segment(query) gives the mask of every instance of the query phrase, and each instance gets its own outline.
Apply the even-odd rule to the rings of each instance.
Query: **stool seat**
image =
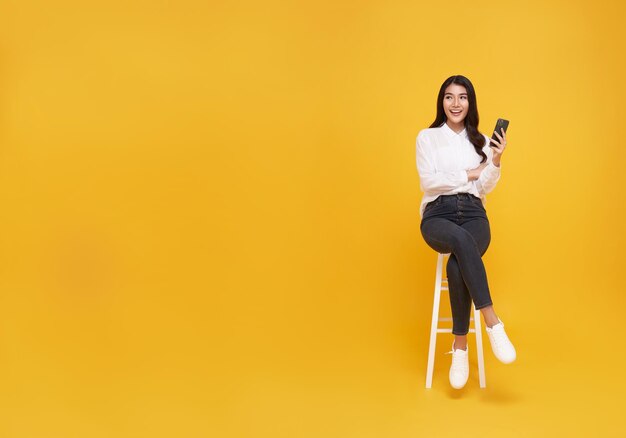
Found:
[[[443,276],[443,266],[444,258],[448,257],[451,253],[438,253],[436,272],[433,307],[429,348],[426,381],[426,388],[431,388],[434,368],[434,362],[436,347],[436,338],[438,333],[452,333],[452,328],[439,328],[439,322],[448,321],[452,321],[452,317],[439,317],[439,312],[441,292],[443,290],[449,291],[448,286],[448,278]],[[470,325],[469,333],[475,333],[477,358],[479,374],[479,383],[481,388],[486,388],[482,335],[482,329],[480,315],[480,311],[475,309],[474,305],[473,317],[470,318],[470,323],[474,320],[474,329]]]

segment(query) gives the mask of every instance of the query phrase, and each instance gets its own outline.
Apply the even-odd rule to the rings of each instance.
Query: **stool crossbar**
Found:
[[[439,312],[441,293],[442,290],[449,291],[448,286],[448,279],[443,277],[443,265],[444,259],[450,255],[450,253],[438,253],[436,272],[433,307],[427,369],[426,382],[426,388],[431,388],[434,368],[434,363],[436,347],[436,336],[440,333],[452,333],[452,328],[439,328],[439,322],[448,321],[452,321],[451,317],[439,317]],[[474,320],[474,328],[469,328],[469,333],[475,333],[477,357],[479,374],[479,383],[481,388],[486,388],[481,322],[480,315],[480,311],[475,309],[472,302],[474,318],[470,317],[470,323]]]

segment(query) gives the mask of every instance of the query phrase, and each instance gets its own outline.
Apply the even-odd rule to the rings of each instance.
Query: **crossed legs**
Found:
[[[451,220],[440,218],[432,218],[423,222],[421,230],[425,240],[432,248],[441,253],[450,253],[446,268],[447,272],[450,299],[453,321],[453,333],[455,337],[454,348],[466,349],[472,300],[475,304],[477,310],[481,310],[486,325],[490,327],[499,322],[493,307],[489,290],[485,268],[481,257],[486,251],[491,240],[489,222],[484,218],[477,218],[467,221],[460,225]]]

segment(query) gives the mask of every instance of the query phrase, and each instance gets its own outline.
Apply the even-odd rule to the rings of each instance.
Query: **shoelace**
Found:
[[[454,354],[455,350],[453,350],[449,351],[444,354],[452,354],[452,367],[457,369],[462,367],[463,371],[465,371],[469,365],[465,359],[463,358],[463,354],[461,353]],[[463,353],[467,353],[467,350],[463,350],[457,349],[456,350],[457,351],[463,351]]]
[[[498,348],[502,347],[506,345],[507,345],[507,336],[502,325],[498,325],[491,328],[490,329],[494,342]]]

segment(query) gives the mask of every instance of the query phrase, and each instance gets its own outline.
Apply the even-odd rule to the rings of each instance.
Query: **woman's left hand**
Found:
[[[507,143],[506,140],[506,134],[503,128],[501,128],[502,136],[497,133],[499,132],[494,131],[495,135],[498,137],[499,141],[492,139],[489,140],[495,144],[490,144],[490,147],[492,147],[493,153],[492,161],[494,165],[499,167],[502,153],[503,153]]]

